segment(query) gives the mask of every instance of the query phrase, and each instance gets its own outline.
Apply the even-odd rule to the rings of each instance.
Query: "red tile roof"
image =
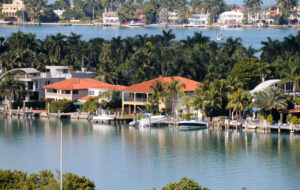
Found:
[[[50,88],[60,90],[76,90],[93,88],[100,89],[118,90],[122,90],[125,86],[118,85],[114,85],[100,81],[94,79],[88,78],[83,79],[77,78],[71,78],[73,79],[69,79],[51,84],[42,87],[45,88]]]
[[[246,11],[246,9],[242,8],[238,8],[231,10],[237,12],[242,12],[242,13]]]
[[[191,91],[195,91],[199,84],[203,84],[202,83],[179,76],[174,76],[176,77],[162,77],[154,79],[144,82],[127,87],[124,88],[123,91],[141,92],[151,92],[151,87],[150,89],[151,84],[152,84],[157,81],[161,81],[163,83],[170,83],[172,78],[173,78],[176,80],[180,80],[182,84],[185,84],[185,88],[181,89],[186,92]]]
[[[87,95],[83,97],[78,99],[78,101],[86,101],[90,98],[95,98],[97,96],[93,96]]]

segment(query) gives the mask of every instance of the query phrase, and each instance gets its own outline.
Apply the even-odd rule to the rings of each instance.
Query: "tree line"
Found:
[[[47,190],[60,190],[60,182],[59,171],[57,176],[54,175],[52,171],[47,170],[43,170],[36,174],[37,173],[28,174],[24,172],[16,170],[13,171],[9,170],[0,170],[0,189],[11,189],[34,190],[40,189]],[[63,189],[68,190],[73,190],[77,189],[86,190],[95,190],[96,188],[95,183],[84,176],[80,178],[78,175],[71,173],[65,173],[63,176]],[[204,190],[209,190],[209,189],[200,185],[196,182],[188,178],[184,177],[180,181],[176,182],[172,182],[162,188],[162,190],[174,190],[183,189]],[[154,190],[157,188],[152,188]],[[101,184],[98,185],[101,187]]]
[[[300,31],[296,36],[291,35],[286,37],[281,41],[268,38],[267,41],[261,42],[262,47],[258,50],[251,47],[245,48],[240,38],[228,38],[223,42],[216,42],[198,32],[181,41],[175,40],[175,35],[170,31],[165,31],[160,35],[140,35],[124,38],[118,37],[107,40],[96,38],[85,41],[81,40],[81,36],[73,33],[68,36],[62,34],[50,35],[43,40],[37,39],[34,34],[27,34],[20,32],[14,33],[6,39],[0,37],[0,60],[4,71],[19,67],[33,67],[43,71],[46,65],[68,65],[73,70],[78,70],[84,66],[98,74],[97,79],[110,83],[128,86],[162,76],[180,76],[199,81],[205,84],[198,91],[198,107],[205,107],[208,114],[214,116],[230,112],[231,109],[241,112],[247,108],[246,104],[233,103],[233,99],[237,98],[236,101],[249,100],[246,94],[262,81],[269,79],[282,79],[283,83],[294,81],[293,90],[290,107],[296,102],[296,90],[299,84],[300,68],[299,58],[300,52]],[[261,57],[254,57],[259,51]],[[155,110],[155,99],[152,106]]]

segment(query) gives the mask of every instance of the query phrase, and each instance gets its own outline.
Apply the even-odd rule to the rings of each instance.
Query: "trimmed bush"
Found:
[[[294,116],[290,119],[290,123],[295,124],[299,124],[299,121],[297,117],[295,116]]]
[[[273,117],[270,113],[267,117],[266,121],[272,123],[273,123]]]
[[[162,188],[162,190],[209,190],[208,188],[204,187],[204,188],[196,182],[188,178],[184,177],[178,182],[173,182]]]
[[[73,105],[74,101],[68,100],[58,100],[60,101],[51,102],[50,105],[50,112],[54,113],[58,113],[58,109],[59,110],[62,112],[74,112],[75,110],[75,106]]]

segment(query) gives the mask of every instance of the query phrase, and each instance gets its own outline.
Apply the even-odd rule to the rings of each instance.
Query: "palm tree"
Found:
[[[203,98],[203,106],[205,109],[206,114],[212,118],[213,115],[216,114],[216,110],[221,109],[221,99],[219,94],[217,90],[213,88],[209,88],[211,89],[204,91]]]
[[[242,1],[244,2],[244,8],[252,10],[258,10],[260,9],[262,4],[263,4],[263,1],[261,0],[246,0]]]
[[[263,62],[264,61],[269,63],[273,63],[276,59],[281,53],[281,42],[277,41],[279,40],[275,40],[273,41],[269,36],[267,42],[262,42],[260,43],[264,46],[260,49],[262,51],[261,56],[260,56]]]
[[[9,109],[11,108],[11,104],[14,99],[17,100],[19,100],[24,92],[25,88],[25,84],[24,83],[14,79],[14,76],[10,73],[8,73],[4,79],[5,80],[1,81],[0,86],[1,93],[5,95],[9,101]]]
[[[166,90],[167,96],[172,102],[172,111],[175,112],[176,112],[176,106],[178,95],[184,96],[184,92],[185,91],[181,90],[185,88],[185,84],[181,83],[181,81],[179,80],[177,80],[172,77],[171,80],[171,81],[167,86]]]
[[[256,93],[253,98],[254,98],[254,102],[251,104],[255,107],[260,108],[264,110],[270,111],[272,114],[273,110],[282,110],[287,108],[288,104],[287,105],[287,100],[282,90],[276,87],[268,87],[263,91]]]
[[[194,102],[194,97],[192,96],[182,96],[179,100],[179,104],[181,107],[185,107],[188,114],[189,112],[190,114],[190,108],[193,106]]]
[[[43,49],[47,52],[50,57],[51,63],[59,63],[65,54],[67,42],[65,41],[66,37],[66,36],[60,33],[57,33],[55,37],[54,35],[47,36],[45,40],[44,39]]]
[[[151,93],[151,95],[149,99],[150,105],[148,105],[154,109],[156,113],[159,112],[159,102],[163,100],[165,96],[165,84],[164,84],[160,81],[156,81],[150,85]]]
[[[244,90],[239,88],[238,90],[231,94],[228,94],[228,99],[229,101],[227,107],[228,108],[234,109],[232,111],[232,118],[233,120],[234,112],[238,112],[240,117],[242,116],[242,112],[249,104],[250,100],[250,96],[247,91]]]
[[[172,32],[172,30],[168,30],[168,31],[163,30],[163,35],[161,37],[162,44],[166,46],[169,46],[171,41],[174,39],[175,39],[175,36]]]
[[[289,59],[288,63],[283,72],[284,78],[282,79],[282,83],[294,82],[293,83],[293,93],[294,101],[296,101],[296,90],[297,86],[299,89],[300,75],[300,59],[298,56],[294,56]]]

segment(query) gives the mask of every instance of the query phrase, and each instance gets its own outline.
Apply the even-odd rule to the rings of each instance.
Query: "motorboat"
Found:
[[[217,41],[222,41],[224,38],[223,34],[219,34],[221,35],[217,36]]]
[[[159,125],[166,124],[167,122],[167,117],[164,115],[160,115],[152,116],[152,115],[141,119],[137,121],[133,121],[129,123],[129,126],[134,127],[141,127],[139,128],[149,127],[155,125]]]
[[[110,121],[115,119],[116,117],[116,115],[112,115],[105,113],[107,112],[102,111],[100,115],[93,116],[92,119],[94,121]]]
[[[178,122],[178,128],[181,130],[190,130],[205,129],[207,128],[208,124],[207,122],[195,120],[186,120]]]
[[[144,23],[140,22],[130,21],[130,24],[129,22],[128,27],[144,27]]]

